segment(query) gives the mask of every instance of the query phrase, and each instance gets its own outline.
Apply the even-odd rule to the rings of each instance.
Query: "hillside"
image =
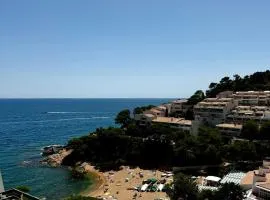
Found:
[[[234,91],[239,91],[260,90],[270,90],[270,71],[268,70],[264,72],[256,72],[251,75],[247,75],[243,77],[242,77],[238,75],[234,75],[232,79],[229,77],[223,77],[220,81],[219,83],[213,83],[215,82],[210,83],[209,88],[206,92],[206,97],[214,97],[219,93],[223,91],[229,90]]]

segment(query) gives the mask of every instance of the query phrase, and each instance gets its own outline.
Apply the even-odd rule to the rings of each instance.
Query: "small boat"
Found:
[[[65,147],[62,145],[48,145],[50,146],[45,146],[42,150],[42,155],[45,156],[51,155],[57,153]]]

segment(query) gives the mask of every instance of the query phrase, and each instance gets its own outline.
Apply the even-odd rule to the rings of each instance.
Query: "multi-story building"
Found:
[[[147,114],[141,113],[143,114],[135,114],[134,119],[137,123],[138,125],[143,126],[147,126],[151,125],[152,120],[156,118],[156,116],[152,114]]]
[[[164,117],[158,117],[154,119],[153,118],[152,123],[157,123],[166,124],[173,128],[176,128],[181,129],[181,130],[190,132],[191,130],[192,123],[191,120],[186,120],[183,118]]]
[[[224,91],[222,92],[221,92],[215,96],[218,98],[232,98],[233,94],[233,91]]]
[[[248,105],[269,106],[270,104],[270,91],[240,91],[235,93],[231,96],[236,100],[237,100],[239,105]]]
[[[263,122],[261,121],[266,121],[270,120],[270,107],[264,106],[238,106],[227,115],[226,120],[227,122],[236,123],[243,123],[249,120],[253,120],[258,122],[259,123]]]
[[[165,106],[159,105],[161,106],[159,106],[152,108],[149,110],[144,111],[143,114],[151,114],[157,117],[164,117],[168,114],[167,107]]]
[[[231,137],[236,137],[240,136],[242,128],[242,125],[241,124],[229,123],[224,123],[220,124],[216,125],[216,126],[219,130],[222,135],[226,137],[226,136]]]
[[[191,120],[186,120],[183,118],[164,117],[156,116],[152,114],[146,114],[142,113],[144,114],[136,114],[134,118],[138,125],[143,126],[151,125],[156,123],[156,124],[160,123],[161,124],[165,124],[170,126],[168,127],[177,128],[186,131],[190,132],[191,130],[192,123]]]
[[[214,125],[214,126],[221,123],[225,121],[226,117],[227,114],[236,106],[236,102],[231,98],[208,98],[195,105],[194,108],[194,113],[195,121],[198,121],[203,123],[207,123],[210,125]]]
[[[177,113],[188,112],[186,111],[192,107],[192,106],[187,104],[187,100],[183,99],[178,99],[180,100],[176,100],[172,102],[171,103],[171,113]]]

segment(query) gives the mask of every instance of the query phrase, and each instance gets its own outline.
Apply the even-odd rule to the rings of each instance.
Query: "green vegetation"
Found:
[[[248,121],[244,124],[242,129],[241,134],[242,137],[250,140],[254,140],[254,139],[258,138],[259,134],[259,129],[258,125],[255,121],[249,120],[251,121]]]
[[[265,140],[270,140],[270,121],[266,121],[264,122],[259,126],[257,122],[251,120],[246,122],[245,122],[242,129],[241,133],[241,137],[245,139],[252,140],[259,140],[263,142]]]
[[[198,90],[189,98],[187,103],[190,105],[195,105],[201,101],[205,99],[205,95],[203,91],[202,90]]]
[[[251,75],[242,77],[238,75],[237,74],[233,76],[233,79],[230,79],[230,77],[225,77],[221,79],[219,83],[211,83],[209,86],[209,90],[206,91],[206,96],[209,97],[214,97],[219,93],[227,90],[234,91],[238,91],[259,90],[270,90],[270,71],[268,70],[264,72],[257,72]]]
[[[199,191],[196,183],[191,179],[192,178],[181,173],[177,173],[174,177],[173,187],[170,187],[166,189],[167,193],[171,200],[185,199],[186,200],[207,200],[205,199],[212,200],[240,200],[244,199],[244,192],[239,185],[236,185],[232,183],[228,183],[224,184],[216,191],[204,190],[200,192]]]
[[[73,169],[72,167],[71,174],[72,178],[75,179],[82,179],[86,178],[86,172],[83,171],[78,169],[79,168],[74,167]]]
[[[173,187],[167,191],[168,195],[169,196],[171,200],[177,200],[180,198],[188,200],[196,200],[198,196],[198,188],[196,182],[195,182],[189,177],[181,173],[179,173],[174,176],[174,178]]]
[[[245,195],[244,191],[243,190],[239,185],[235,185],[234,183],[225,183],[227,184],[223,184],[221,188],[217,191],[215,195],[215,199],[224,200],[243,200]]]
[[[99,200],[96,198],[92,197],[78,196],[70,196],[70,197],[63,199],[66,200]]]
[[[260,131],[260,135],[262,139],[270,140],[270,121],[266,121],[268,122],[264,122],[261,126]]]
[[[176,167],[210,165],[213,166],[219,166],[224,162],[232,163],[235,169],[240,166],[243,171],[246,167],[255,165],[265,157],[269,156],[270,148],[270,143],[266,141],[270,139],[270,122],[265,122],[260,125],[253,121],[248,121],[244,124],[240,135],[242,139],[232,141],[222,137],[218,129],[206,126],[199,127],[197,137],[186,132],[160,124],[153,124],[150,126],[138,126],[131,117],[131,113],[127,108],[118,114],[115,119],[115,123],[120,125],[120,128],[111,127],[107,128],[100,128],[86,136],[75,138],[69,141],[67,148],[73,149],[72,153],[63,159],[63,165],[75,166],[77,162],[81,162],[88,161],[102,170],[118,169],[122,165],[137,166],[145,168],[166,169]],[[173,187],[166,185],[166,191],[172,200],[181,198],[188,200],[209,200],[222,199],[237,200],[243,198],[243,192],[240,187],[233,184],[224,184],[217,192],[205,191],[199,192],[195,183],[188,177],[183,174],[177,174],[174,178]],[[214,97],[219,93],[228,90],[235,91],[258,90],[270,90],[270,70],[263,72],[257,72],[249,76],[241,77],[235,74],[232,80],[228,77],[222,78],[219,83],[211,83],[205,97],[204,91],[198,90],[188,99],[188,103],[191,107],[201,101],[206,97]],[[184,113],[175,113],[169,115],[193,120],[193,110],[191,109]],[[155,106],[149,105],[150,106],[138,107],[133,110],[133,114],[139,114]],[[83,175],[73,172],[74,177],[80,177]],[[82,197],[71,197],[72,199]]]
[[[118,114],[115,119],[115,123],[118,124],[120,124],[122,128],[126,127],[131,122],[130,111],[127,109],[126,109],[122,111],[118,113]]]
[[[140,114],[147,110],[149,110],[154,107],[156,106],[153,105],[147,105],[149,106],[136,107],[133,111],[134,116],[136,114]]]
[[[30,192],[30,187],[22,185],[23,186],[18,186],[15,188],[23,192],[28,193]]]
[[[63,164],[73,166],[79,161],[88,161],[102,169],[116,169],[122,165],[138,166],[150,168],[168,168],[180,166],[203,165],[218,165],[225,161],[227,162],[252,161],[261,161],[265,156],[269,156],[270,144],[265,142],[254,142],[242,140],[231,142],[221,136],[218,129],[212,128],[205,126],[199,127],[198,136],[194,136],[175,128],[171,128],[165,125],[159,124],[143,127],[137,126],[132,120],[123,128],[99,128],[94,132],[86,136],[70,140],[67,147],[75,150],[63,160]],[[265,123],[262,131],[266,133],[269,127],[269,123]]]

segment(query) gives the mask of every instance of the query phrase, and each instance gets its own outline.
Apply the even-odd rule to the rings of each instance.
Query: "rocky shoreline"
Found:
[[[69,150],[63,149],[64,150],[60,150],[58,153],[50,155],[45,158],[41,161],[42,164],[46,164],[52,167],[57,167],[61,166],[62,162],[62,161],[65,157],[71,153],[72,153],[73,150]]]

